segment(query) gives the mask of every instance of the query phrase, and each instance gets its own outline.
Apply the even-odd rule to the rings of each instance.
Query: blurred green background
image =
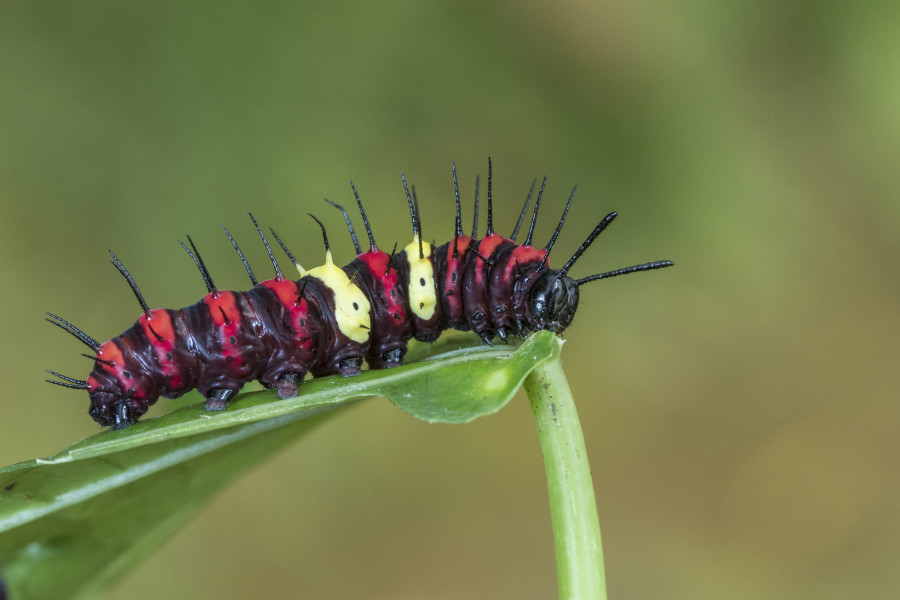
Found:
[[[57,312],[104,340],[131,325],[140,310],[120,276],[105,262],[112,247],[136,277],[152,306],[182,307],[201,298],[204,284],[175,240],[191,233],[220,287],[245,288],[245,275],[218,224],[228,224],[261,272],[265,263],[245,211],[276,227],[307,264],[321,261],[321,240],[308,210],[325,219],[341,262],[353,254],[337,213],[320,200],[352,201],[348,178],[356,182],[383,247],[410,239],[398,170],[403,169],[418,188],[426,237],[443,242],[452,234],[451,158],[459,167],[469,215],[475,173],[486,174],[486,156],[493,155],[498,228],[508,233],[533,177],[551,173],[538,240],[547,240],[572,184],[580,186],[555,264],[568,256],[604,213],[618,209],[620,217],[576,267],[579,276],[649,260],[673,258],[676,268],[589,285],[563,355],[582,419],[596,485],[611,596],[615,598],[883,598],[900,596],[900,511],[898,407],[900,155],[900,2],[561,1],[429,3],[162,2],[137,6],[113,2],[4,2],[0,8],[0,258],[2,265],[0,463],[48,455],[98,429],[86,414],[88,396],[42,384],[44,367],[83,377],[90,367],[78,343],[43,321],[43,311]],[[228,489],[205,513],[113,589],[109,598],[548,598],[556,594],[553,548],[541,455],[524,395],[501,413],[466,426],[428,426],[380,400],[359,405]]]

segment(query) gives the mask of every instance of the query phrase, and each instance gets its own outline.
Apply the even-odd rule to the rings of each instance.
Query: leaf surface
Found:
[[[304,382],[298,397],[282,401],[270,390],[240,395],[225,412],[206,413],[201,402],[117,431],[105,431],[74,444],[53,457],[21,463],[0,469],[0,572],[11,599],[28,600],[92,597],[192,518],[210,498],[235,477],[336,414],[335,409],[366,397],[384,396],[407,413],[429,422],[463,423],[500,410],[516,392],[529,372],[559,349],[554,335],[539,331],[520,346],[471,347],[472,337],[446,336],[432,346],[421,344],[411,347],[409,357],[419,361],[389,370],[369,371],[350,379],[332,377]]]

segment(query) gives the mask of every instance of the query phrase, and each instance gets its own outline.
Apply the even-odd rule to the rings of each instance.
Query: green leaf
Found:
[[[26,462],[0,469],[0,573],[8,585],[10,597],[18,600],[92,597],[190,519],[216,492],[235,477],[336,413],[332,409],[365,397],[384,396],[406,412],[429,422],[462,423],[497,411],[506,404],[532,369],[553,355],[558,343],[553,335],[542,331],[518,346],[470,347],[472,337],[448,336],[432,346],[417,345],[410,349],[410,357],[421,361],[390,370],[368,371],[350,380],[333,377],[305,382],[298,397],[280,401],[271,390],[240,395],[225,412],[206,413],[201,405],[192,405],[119,431],[105,431],[77,443],[51,458]]]
[[[544,361],[531,372],[524,383],[536,421],[546,472],[556,551],[559,592],[559,598],[587,598],[602,600],[607,598],[600,528],[588,456],[574,400],[558,356],[550,360]]]

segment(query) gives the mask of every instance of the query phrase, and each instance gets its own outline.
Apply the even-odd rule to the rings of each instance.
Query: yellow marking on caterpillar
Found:
[[[338,326],[341,332],[353,341],[362,343],[368,341],[371,324],[369,315],[370,309],[370,303],[360,288],[351,282],[345,271],[334,264],[331,252],[327,250],[325,264],[307,271],[298,266],[301,276],[311,276],[321,280],[334,294],[335,314]]]
[[[408,285],[409,295],[409,301],[411,309],[416,316],[424,320],[428,320],[434,315],[437,299],[432,264],[430,258],[432,251],[431,244],[422,241],[422,249],[423,257],[419,258],[419,236],[415,235],[412,243],[404,248],[410,267],[410,276]]]

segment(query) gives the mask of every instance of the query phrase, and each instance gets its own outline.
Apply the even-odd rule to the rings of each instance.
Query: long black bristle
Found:
[[[578,286],[594,281],[614,277],[631,273],[658,269],[673,266],[674,262],[667,260],[662,261],[656,261],[638,265],[618,269],[604,273],[594,275],[580,279],[575,282]]]
[[[151,317],[149,308],[138,287],[134,279],[128,271],[113,252],[110,248],[109,252],[113,259],[111,262],[123,276],[129,284],[144,313],[148,318]]]
[[[418,240],[419,246],[419,251],[420,259],[424,258],[420,226],[417,211],[417,203],[415,203],[409,189],[404,173],[401,171],[400,175],[404,187],[405,193],[407,197],[411,220],[415,238]]]
[[[536,185],[536,177],[532,183],[528,194],[526,198],[525,203],[520,214],[510,239],[515,241],[525,217]]]
[[[357,256],[362,253],[357,236],[352,224],[350,217],[344,207],[326,198],[323,201],[340,210],[346,222]]]
[[[243,253],[235,240],[224,225],[221,225],[221,227],[237,252],[239,257],[243,264],[248,274],[251,281],[254,286],[258,284],[258,281],[252,271]]]
[[[83,385],[87,384],[85,380],[81,380],[68,377],[56,372],[51,370],[45,369],[45,373],[46,372],[62,380],[74,384]]]
[[[56,320],[46,319],[49,322],[59,327],[73,336],[90,348],[95,351],[99,349],[100,345],[96,340],[72,324],[58,316],[48,312],[46,314]]]
[[[323,237],[326,253],[330,251],[330,248],[325,227],[320,220],[310,213],[306,213],[317,222],[321,229]]]
[[[359,208],[370,243],[370,250],[374,252],[377,248],[371,228],[367,218],[367,216],[362,204],[360,197],[354,184],[351,179],[350,184]]]
[[[451,161],[451,167],[453,179],[456,203],[456,213],[455,232],[455,236],[458,237],[462,235],[461,212],[461,206],[459,188],[456,170],[454,161]]]
[[[298,297],[296,304],[299,305],[304,295],[307,288],[307,284],[309,283],[310,277],[306,275],[303,279],[303,285],[299,292]]]
[[[64,381],[48,380],[44,380],[49,383],[50,383],[71,389],[80,389],[78,390],[89,389],[85,381],[68,377],[54,371],[48,370],[44,371]]]
[[[114,362],[101,359],[98,357],[86,354],[81,354],[81,356],[88,358],[96,362],[98,362],[104,364],[108,366],[115,366]]]
[[[451,161],[451,167],[454,186],[456,207],[456,213],[455,228],[453,248],[453,258],[455,259],[459,257],[458,248],[458,238],[462,235],[461,214],[461,206],[459,188],[456,170],[454,161]]]
[[[479,210],[479,189],[480,177],[476,175],[475,187],[474,210],[474,214],[472,234],[471,238],[476,239],[477,237],[478,222]]]
[[[536,200],[531,223],[525,242],[522,244],[525,246],[531,246],[537,218],[542,197],[547,180],[547,175],[545,174]]]
[[[203,278],[209,293],[212,294],[218,294],[218,291],[212,280],[210,275],[197,249],[190,236],[186,235],[193,250],[193,252],[182,242],[178,240],[179,244],[185,249],[194,261],[199,270]]]
[[[417,226],[419,231],[420,238],[419,243],[420,258],[423,258],[423,254],[422,249],[423,238],[421,218],[421,214],[417,197],[415,185],[413,184],[411,187],[413,202],[415,209]]]
[[[84,390],[88,389],[88,386],[85,384],[71,384],[60,381],[46,379],[45,381],[52,384],[71,389]]]
[[[419,237],[419,232],[415,209],[410,191],[404,174],[401,170],[400,174],[406,196],[407,196],[408,206],[414,234],[414,236]]]
[[[392,264],[398,245],[395,241],[392,251],[390,255],[385,274],[385,277],[387,277],[392,269]]]
[[[545,248],[545,253],[538,267],[539,268],[543,267],[547,261],[560,232],[565,222],[572,201],[577,190],[577,186],[575,186],[572,191],[568,200],[561,218],[550,240]]]
[[[487,230],[486,235],[489,236],[494,233],[493,225],[492,194],[492,163],[490,155],[488,158],[488,174],[487,197]]]
[[[262,240],[272,263],[276,274],[276,279],[280,281],[283,277],[282,273],[272,250],[267,239],[266,238],[254,216],[248,210],[248,213]]]
[[[286,245],[278,235],[272,227],[269,228],[276,241],[285,253],[286,255],[293,264],[297,264],[297,261],[295,257],[292,252],[288,249]]]
[[[591,245],[595,240],[612,222],[617,216],[617,212],[611,212],[598,224],[587,238],[579,247],[573,255],[557,274],[557,279],[566,275],[570,269],[581,256]]]

